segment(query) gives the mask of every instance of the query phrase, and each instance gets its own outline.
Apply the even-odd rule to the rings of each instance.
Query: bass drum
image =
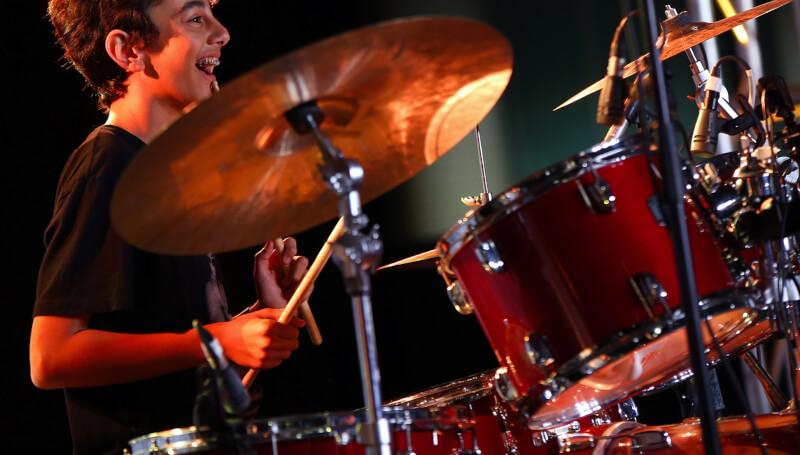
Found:
[[[545,455],[551,453],[552,445],[559,435],[575,433],[590,429],[601,430],[612,422],[636,418],[636,408],[631,400],[559,427],[555,427],[548,430],[529,430],[523,419],[504,404],[494,391],[493,384],[497,371],[491,370],[437,386],[419,393],[392,401],[388,405],[415,408],[425,408],[457,405],[466,407],[471,411],[475,424],[472,445],[479,453],[486,455]]]
[[[677,273],[671,238],[657,199],[660,188],[660,173],[643,136],[635,135],[620,141],[610,141],[537,173],[465,217],[442,238],[437,245],[443,275],[456,277],[507,375],[498,378],[497,387],[502,397],[528,418],[531,428],[547,428],[571,422],[667,381],[690,368]],[[711,362],[718,359],[715,343],[726,355],[748,349],[772,333],[765,307],[755,303],[751,292],[736,285],[712,235],[690,202],[686,202],[688,231],[701,309],[706,319],[702,329]]]
[[[206,428],[187,427],[151,434],[129,441],[126,455],[185,454],[220,455],[238,453],[253,453],[259,455],[361,455],[367,453],[361,442],[360,430],[366,421],[366,413],[362,411],[350,412],[337,412],[279,417],[262,420],[233,422],[230,434],[222,436]],[[459,453],[469,453],[472,449],[474,421],[465,407],[451,406],[442,408],[412,409],[397,407],[384,407],[382,411],[392,433],[392,453],[415,453],[419,455],[451,455]]]

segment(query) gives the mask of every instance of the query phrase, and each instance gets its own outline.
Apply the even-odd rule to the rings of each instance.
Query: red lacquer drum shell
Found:
[[[661,175],[641,135],[622,140],[608,142],[535,174],[464,218],[441,239],[438,246],[444,273],[454,275],[465,292],[501,365],[507,369],[506,398],[527,408],[531,426],[544,428],[575,420],[670,379],[690,366],[683,333],[677,330],[682,322],[680,294],[671,239],[656,197]],[[770,331],[761,309],[756,309],[748,293],[734,287],[734,282],[709,230],[705,229],[694,212],[691,202],[687,202],[687,226],[699,295],[707,297],[701,304],[705,315],[719,318],[708,323],[726,353],[751,346]],[[713,345],[706,329],[708,345]]]

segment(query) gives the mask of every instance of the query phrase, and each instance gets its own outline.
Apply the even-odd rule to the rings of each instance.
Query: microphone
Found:
[[[619,25],[616,30],[613,38],[610,50],[605,83],[601,91],[597,109],[596,122],[601,125],[609,126],[621,123],[624,119],[625,103],[627,96],[627,87],[624,81],[623,76],[624,67],[626,62],[625,58],[626,48],[624,39],[622,36],[622,30],[627,21],[627,15]]]
[[[242,384],[241,380],[236,372],[226,358],[219,341],[215,338],[195,320],[193,326],[200,336],[202,349],[208,363],[214,373],[220,393],[220,400],[224,408],[228,413],[233,414],[239,413],[245,410],[250,406],[251,400],[248,391]]]
[[[717,73],[713,73],[707,80],[699,113],[693,132],[690,151],[694,155],[703,158],[711,157],[715,155],[717,150],[718,136],[720,131],[720,127],[718,119],[718,103],[720,96],[721,79]]]

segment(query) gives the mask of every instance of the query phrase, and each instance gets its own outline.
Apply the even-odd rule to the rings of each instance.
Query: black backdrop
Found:
[[[551,108],[604,74],[608,42],[619,17],[618,3],[583,0],[567,2],[462,1],[400,2],[383,3],[354,0],[288,1],[224,0],[215,11],[233,35],[217,73],[222,83],[276,56],[323,37],[384,19],[419,14],[465,15],[486,21],[501,30],[509,39],[515,52],[515,74],[494,115],[506,115],[495,133],[506,138],[508,171],[504,180],[495,182],[499,189],[536,170],[597,142],[605,130],[593,124],[593,100],[553,114]],[[51,214],[56,183],[68,155],[94,127],[104,121],[77,73],[63,68],[45,13],[45,1],[23,1],[6,6],[7,40],[0,48],[0,58],[6,64],[2,74],[2,161],[0,181],[4,202],[2,257],[4,302],[8,309],[2,334],[6,361],[0,406],[0,448],[35,453],[68,453],[69,438],[61,391],[37,391],[29,380],[27,350],[36,275],[43,251],[42,234]],[[443,282],[430,263],[378,274],[373,281],[376,324],[385,397],[394,398],[496,366],[496,361],[474,317],[457,315],[446,299]],[[351,310],[336,267],[328,266],[319,279],[311,302],[326,342],[316,348],[304,337],[300,349],[283,366],[260,375],[267,389],[262,416],[359,408],[362,404]],[[406,185],[366,205],[366,213],[381,226],[389,261],[430,249],[437,239],[408,236],[409,221],[398,208],[413,206]],[[787,72],[790,82],[797,82],[796,47],[790,9],[762,18],[766,38],[781,45],[765,52],[767,70]],[[231,306],[240,308],[254,299],[249,275],[255,248],[221,255]],[[330,222],[297,235],[303,254],[313,257],[333,226]],[[688,84],[684,61],[678,63],[684,91]],[[696,114],[691,103],[684,101],[682,113],[689,118]]]

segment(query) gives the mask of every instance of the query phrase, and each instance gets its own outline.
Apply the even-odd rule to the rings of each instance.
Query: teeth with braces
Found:
[[[208,57],[197,60],[195,64],[199,67],[212,66],[217,66],[220,64],[220,60],[217,58],[211,57]]]

